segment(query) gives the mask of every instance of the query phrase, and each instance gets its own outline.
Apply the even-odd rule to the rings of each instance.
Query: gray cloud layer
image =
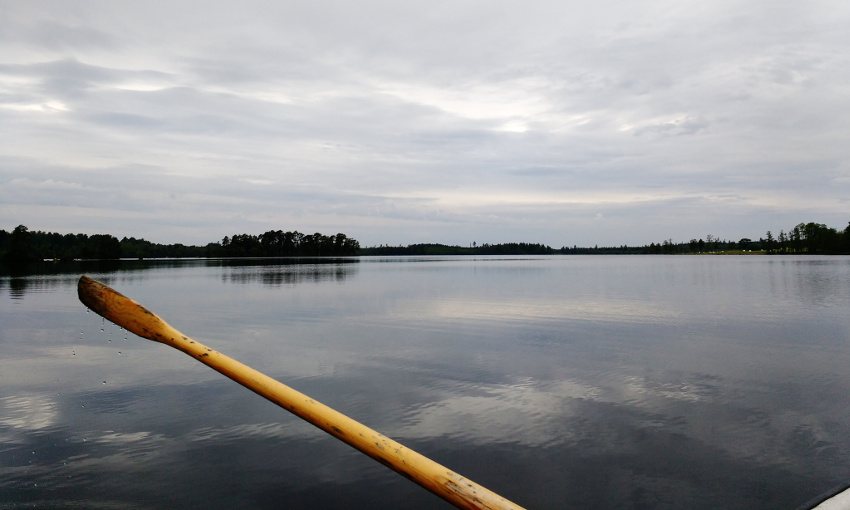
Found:
[[[427,242],[451,243],[529,241],[554,245],[646,243],[671,237],[681,241],[710,234],[737,240],[811,220],[842,228],[848,220],[848,85],[850,77],[849,7],[840,2],[611,2],[596,3],[430,2],[269,2],[228,3],[0,2],[0,197],[0,229],[23,223],[35,229],[137,236],[160,242],[205,243],[236,232],[258,233],[274,228],[347,233],[365,244]]]

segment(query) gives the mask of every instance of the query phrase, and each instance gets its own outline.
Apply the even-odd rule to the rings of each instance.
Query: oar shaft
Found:
[[[201,362],[385,465],[460,508],[498,510],[517,509],[521,507],[443,466],[360,423],[261,373],[184,335],[142,306],[107,286],[86,276],[82,276],[78,284],[78,294],[81,301],[92,310],[105,318],[139,336],[169,345],[191,356]]]

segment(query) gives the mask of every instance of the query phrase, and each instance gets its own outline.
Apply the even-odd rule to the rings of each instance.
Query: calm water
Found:
[[[76,298],[76,281],[84,271],[147,306],[184,333],[266,373],[528,508],[636,509],[649,508],[792,509],[850,476],[850,257],[566,257],[361,258],[318,263],[205,261],[140,263],[66,268],[64,273],[0,279],[0,509],[33,506],[44,508],[445,508],[449,505],[393,472],[171,348],[130,335],[85,309]]]

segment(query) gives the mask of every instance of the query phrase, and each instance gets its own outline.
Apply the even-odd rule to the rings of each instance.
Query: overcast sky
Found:
[[[381,244],[539,242],[553,246],[641,244],[712,236],[735,240],[814,221],[843,230],[850,217],[850,3],[841,0],[588,1],[341,1],[53,2],[0,0],[0,228],[111,234],[167,243],[205,244],[228,235],[281,229],[330,234],[343,232],[367,246]]]

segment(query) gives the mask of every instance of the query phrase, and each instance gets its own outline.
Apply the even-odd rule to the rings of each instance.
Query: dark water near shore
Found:
[[[447,503],[174,349],[135,337],[86,310],[76,297],[76,280],[85,272],[150,308],[184,333],[286,383],[528,508],[639,509],[790,509],[850,478],[850,257],[569,256],[529,257],[354,258],[321,261],[162,261],[74,267],[27,277],[0,277],[0,508],[448,508]]]

